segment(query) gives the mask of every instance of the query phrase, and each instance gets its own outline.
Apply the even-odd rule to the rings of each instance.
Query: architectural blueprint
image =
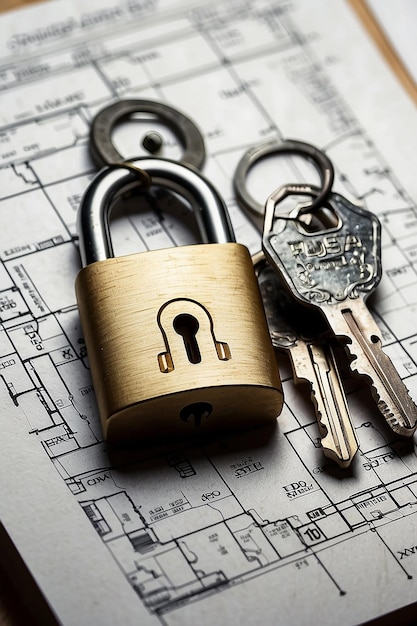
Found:
[[[417,595],[417,461],[413,441],[399,438],[387,428],[365,387],[345,376],[349,404],[360,447],[350,469],[341,470],[321,454],[317,424],[307,388],[294,386],[288,361],[279,356],[286,404],[275,426],[216,438],[112,451],[103,441],[74,294],[74,279],[80,267],[75,220],[81,196],[96,171],[88,152],[88,129],[95,112],[119,98],[144,98],[164,101],[192,118],[205,135],[207,158],[202,170],[226,199],[238,240],[257,252],[262,237],[236,204],[231,181],[240,156],[251,146],[276,137],[307,141],[324,149],[336,167],[335,190],[361,200],[381,218],[383,234],[383,279],[370,305],[382,332],[385,349],[417,402],[417,178],[415,174],[416,110],[367,38],[347,3],[340,0],[234,0],[230,2],[174,2],[151,0],[61,0],[3,16],[0,21],[0,438],[0,520],[55,615],[64,624],[186,624],[343,625],[358,624],[415,602]],[[117,255],[194,242],[196,233],[187,213],[165,194],[157,204],[132,198],[114,214],[112,236]],[[250,176],[250,189],[261,202],[280,184],[300,180],[316,183],[314,170],[299,158],[277,158],[256,166]],[[127,157],[144,154],[137,124],[133,119],[116,129],[113,139]],[[168,132],[162,155],[178,159],[182,148]]]

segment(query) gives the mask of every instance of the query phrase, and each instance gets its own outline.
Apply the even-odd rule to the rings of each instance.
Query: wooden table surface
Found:
[[[40,1],[41,0],[1,0],[0,3],[0,12],[5,12],[5,11],[21,7],[30,5]]]
[[[368,12],[364,0],[348,0],[354,10],[356,11],[367,27],[370,35],[374,40],[399,78],[405,88],[413,99],[417,102],[417,88],[404,71],[404,69],[393,51],[373,21],[371,16]],[[5,573],[0,568],[0,626],[34,626],[34,621],[23,605],[22,599],[12,586]],[[0,12],[3,12],[25,6],[35,5],[43,0],[0,0]],[[397,624],[409,624],[407,616],[401,612],[404,617],[404,622],[400,616],[394,619]],[[390,617],[386,617],[373,623],[377,624],[388,624]]]

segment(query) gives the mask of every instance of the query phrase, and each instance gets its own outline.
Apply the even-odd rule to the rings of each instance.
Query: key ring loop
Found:
[[[331,192],[334,179],[334,169],[331,161],[321,150],[308,143],[290,139],[282,140],[273,139],[265,143],[252,147],[243,155],[238,164],[233,179],[234,189],[238,203],[258,225],[262,227],[264,215],[264,205],[256,201],[249,193],[246,186],[246,181],[249,170],[253,167],[256,162],[268,156],[276,154],[296,154],[308,159],[315,165],[319,173],[321,181],[321,189],[319,193],[309,206],[305,207],[304,211],[312,211],[321,205],[327,198]]]
[[[135,113],[149,113],[162,122],[173,131],[182,143],[184,151],[179,163],[193,166],[199,170],[205,161],[205,149],[203,136],[192,120],[174,108],[162,103],[141,99],[129,99],[116,102],[99,111],[93,120],[90,131],[89,146],[91,157],[98,168],[116,163],[126,162],[126,157],[122,156],[112,142],[111,135],[116,124],[128,118]]]

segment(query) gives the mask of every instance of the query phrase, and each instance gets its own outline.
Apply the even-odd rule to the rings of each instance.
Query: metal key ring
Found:
[[[204,140],[200,131],[194,122],[176,109],[165,104],[148,100],[135,99],[117,101],[98,112],[93,120],[90,131],[89,146],[91,156],[95,164],[99,169],[104,166],[125,161],[127,157],[123,157],[115,147],[111,138],[112,132],[116,124],[128,118],[135,113],[150,113],[165,124],[173,131],[180,140],[185,150],[179,162],[186,165],[191,165],[200,170],[205,159],[205,151]]]
[[[274,139],[263,144],[251,147],[241,158],[236,169],[233,180],[235,193],[239,204],[262,229],[264,213],[264,205],[256,201],[249,193],[246,186],[246,181],[249,170],[257,161],[274,154],[296,154],[306,158],[314,163],[319,173],[321,181],[321,189],[319,194],[305,210],[312,211],[323,203],[331,192],[334,179],[334,168],[329,158],[321,150],[310,144],[292,139],[280,140]]]

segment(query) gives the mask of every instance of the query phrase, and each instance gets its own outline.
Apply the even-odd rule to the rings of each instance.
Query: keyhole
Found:
[[[203,419],[207,419],[211,414],[213,410],[213,406],[209,403],[205,402],[197,402],[186,406],[181,410],[180,415],[181,420],[185,422],[191,421],[193,418],[194,424],[197,428],[200,427]]]
[[[181,314],[176,316],[173,322],[174,329],[183,339],[187,357],[190,363],[197,364],[201,362],[201,356],[196,336],[199,326],[198,320],[193,316],[189,314]]]

